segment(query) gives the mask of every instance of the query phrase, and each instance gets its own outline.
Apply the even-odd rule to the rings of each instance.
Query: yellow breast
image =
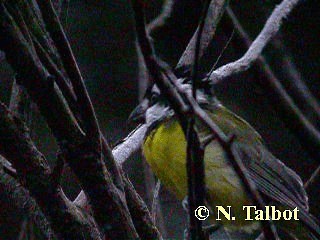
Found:
[[[176,195],[178,199],[182,200],[187,194],[186,154],[186,141],[182,130],[176,119],[170,119],[160,125],[152,132],[147,136],[143,146],[143,152],[147,161],[151,167],[153,171],[161,181],[163,185]],[[225,154],[222,148],[216,141],[212,141],[206,148],[204,157],[205,165],[205,181],[209,196],[208,202],[213,210],[218,205],[226,206],[231,205],[235,216],[239,216],[240,220],[243,214],[242,205],[250,205],[250,201],[247,197],[240,181],[236,174],[227,161]],[[248,224],[248,222],[239,221],[231,223],[240,226]],[[231,222],[227,222],[223,221],[226,226]]]

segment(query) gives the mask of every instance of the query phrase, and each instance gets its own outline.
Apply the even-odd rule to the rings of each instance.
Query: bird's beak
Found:
[[[145,121],[145,114],[148,108],[149,101],[146,99],[144,99],[131,113],[128,119],[128,123],[144,123]]]

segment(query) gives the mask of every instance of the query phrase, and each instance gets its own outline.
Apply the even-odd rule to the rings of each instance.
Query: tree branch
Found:
[[[270,40],[278,31],[281,25],[283,20],[287,17],[292,10],[299,2],[299,0],[283,0],[274,10],[271,15],[268,19],[264,27],[245,54],[239,59],[234,62],[225,65],[215,70],[210,77],[210,78],[215,84],[230,76],[243,71],[247,70],[260,55],[262,51],[267,44]]]
[[[162,51],[161,53],[164,57],[164,59],[170,60],[171,64],[176,64],[189,41],[198,24],[200,15],[202,9],[203,1],[195,0],[190,0],[184,1],[178,0],[166,0],[163,5],[162,10],[160,15],[149,23],[147,27],[147,30],[150,35],[155,41],[155,46],[163,46],[169,51]],[[171,44],[173,40],[176,44]],[[180,41],[176,41],[177,38]]]
[[[48,30],[52,37],[60,54],[63,63],[69,76],[73,86],[82,115],[82,119],[85,127],[85,131],[88,139],[94,142],[100,142],[100,132],[97,119],[90,99],[84,83],[84,81],[68,41],[61,24],[52,4],[51,0],[46,1],[38,1],[38,4],[43,15],[44,21]]]
[[[146,125],[141,125],[130,133],[127,138],[113,149],[112,153],[119,166],[120,164],[120,174],[123,176],[127,202],[129,210],[138,233],[140,237],[145,236],[145,239],[156,239],[153,237],[157,236],[156,240],[157,239],[162,239],[161,235],[158,231],[154,226],[155,226],[151,219],[150,214],[146,207],[145,203],[141,199],[139,195],[138,195],[129,181],[126,176],[124,176],[121,170],[121,165],[134,153],[138,151],[144,138],[147,127]],[[75,205],[79,206],[83,208],[90,204],[84,192],[82,190],[74,201]]]
[[[28,215],[37,226],[40,230],[43,235],[45,240],[50,240],[55,238],[54,234],[49,223],[43,214],[41,210],[33,198],[29,195],[28,191],[21,186],[17,180],[9,175],[2,171],[1,167],[0,168],[0,191],[4,197],[2,201],[4,200],[15,204],[16,208],[23,211],[27,215]],[[2,166],[6,165],[7,160],[6,160],[0,156],[0,166],[3,165]]]
[[[80,211],[74,206],[68,200],[60,187],[52,188],[51,177],[51,171],[43,155],[35,147],[30,138],[27,128],[19,118],[15,116],[7,109],[3,103],[0,103],[0,154],[11,161],[18,174],[19,180],[30,192],[37,201],[42,210],[50,220],[52,226],[57,235],[63,239],[83,239],[81,238],[100,240],[100,234],[91,218]],[[81,231],[74,231],[74,229],[81,229]]]
[[[9,109],[20,117],[27,125],[30,128],[32,120],[32,111],[31,106],[32,104],[25,90],[22,86],[21,86],[16,82],[19,82],[19,76],[16,76],[13,82],[12,86],[10,102]]]
[[[115,149],[111,150],[115,160],[120,166],[127,160],[136,152],[140,149],[142,143],[145,136],[146,131],[148,127],[146,124],[141,124],[143,125],[140,125],[130,133],[129,134],[123,141],[113,148]],[[74,201],[75,203],[76,204],[80,206],[84,206],[88,204],[86,197],[83,191],[81,191]]]
[[[8,192],[5,192],[10,198],[15,200],[17,207],[25,212],[26,212],[25,216],[30,216],[33,221],[38,227],[46,239],[50,239],[54,236],[53,232],[49,223],[43,214],[39,207],[34,200],[24,188],[17,182],[18,178],[17,172],[7,160],[1,157],[0,158],[0,162],[3,166],[4,173],[6,173],[14,179],[11,179],[4,174],[2,174],[1,184],[3,184],[3,188]],[[10,110],[18,115],[22,119],[27,123],[27,127],[31,129],[32,121],[32,104],[26,92],[23,87],[18,85],[16,79],[18,77],[17,75],[13,82],[11,93],[10,104]],[[1,169],[0,172],[1,175]]]
[[[294,100],[294,101],[312,123],[319,129],[320,127],[320,105],[318,101],[315,96],[311,92],[309,87],[306,85],[305,80],[295,64],[295,60],[291,52],[286,45],[286,40],[282,32],[280,31],[275,37],[271,39],[270,43],[272,50],[272,52],[276,52],[275,61],[272,67],[272,70],[279,74],[281,74],[279,79]],[[259,13],[262,13],[265,17],[269,16],[269,12],[266,7],[262,6],[261,9],[258,9]]]
[[[125,190],[128,194],[127,195],[127,200],[129,209],[133,219],[133,221],[141,239],[151,240],[158,239],[162,240],[162,236],[161,235],[155,226],[154,222],[153,222],[149,211],[147,207],[141,197],[137,194],[130,194],[131,193],[135,192],[134,188],[129,179],[125,176],[123,177]]]
[[[188,185],[189,229],[191,239],[204,239],[205,237],[202,228],[202,221],[194,217],[194,211],[199,206],[203,206],[204,204],[206,192],[205,184],[204,155],[204,150],[201,145],[198,135],[195,128],[195,116],[192,115],[189,119],[187,129],[185,129],[187,142],[187,152],[186,161]],[[189,53],[192,60],[191,67],[192,65],[191,74],[192,97],[197,98],[198,80],[198,72],[199,58],[206,44],[202,44],[202,34],[205,37],[212,37],[211,31],[205,34],[204,30],[211,0],[206,0],[203,5],[203,9],[198,28],[194,36],[194,46],[191,47],[193,51]],[[215,21],[211,22],[212,18],[209,18],[211,24],[215,26],[216,22]],[[213,1],[213,9],[216,9],[216,1]]]
[[[0,23],[1,29],[0,48],[5,51],[7,60],[19,76],[22,81],[21,83],[27,90],[31,99],[35,102],[46,119],[55,136],[60,141],[70,139],[74,140],[79,139],[79,135],[83,135],[81,130],[75,120],[70,117],[70,112],[57,92],[51,75],[46,70],[41,63],[35,52],[29,47],[28,43],[16,23],[3,4],[2,3],[0,10],[1,14]],[[10,48],[13,43],[16,48]],[[30,76],[34,76],[31,79]],[[52,114],[53,111],[56,114]]]

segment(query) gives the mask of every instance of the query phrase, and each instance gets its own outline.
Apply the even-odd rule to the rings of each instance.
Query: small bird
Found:
[[[278,232],[283,239],[297,239],[301,240],[320,239],[320,228],[316,219],[309,213],[308,198],[300,177],[292,170],[286,166],[267,149],[259,133],[247,122],[229,110],[220,103],[211,91],[211,84],[204,78],[200,84],[201,88],[197,89],[197,101],[210,117],[215,124],[227,135],[235,135],[235,140],[240,147],[241,159],[247,170],[251,179],[267,203],[281,210],[293,210],[297,207],[299,220],[284,221],[284,220],[274,221]],[[129,119],[137,121],[143,119],[148,127],[143,146],[143,153],[152,170],[166,188],[176,195],[179,200],[183,200],[187,195],[186,148],[187,144],[184,133],[174,112],[155,84],[146,93],[144,100],[132,113]],[[234,222],[222,217],[222,224],[227,231],[243,231],[249,233],[262,229],[259,221],[246,221],[246,211],[243,210],[243,206],[253,205],[253,201],[249,197],[239,177],[230,163],[224,149],[217,140],[210,138],[210,130],[196,119],[196,127],[200,142],[207,141],[204,154],[206,193],[206,203],[211,210],[218,206],[222,206],[226,209],[231,205],[232,213],[236,218]],[[184,91],[191,91],[190,81],[186,78],[182,78],[177,80]],[[217,223],[211,214],[208,221],[213,224]]]

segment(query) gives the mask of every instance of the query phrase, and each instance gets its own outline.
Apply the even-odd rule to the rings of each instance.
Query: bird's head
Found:
[[[129,117],[129,122],[134,122],[145,123],[149,125],[153,125],[173,116],[174,112],[170,106],[168,101],[160,91],[158,87],[154,83],[154,85],[148,88],[146,92],[144,97],[139,105],[132,112]],[[217,101],[213,94],[212,87],[211,83],[205,78],[198,84],[199,86],[197,93],[197,102],[203,107],[213,104]],[[178,83],[183,91],[191,92],[191,86],[190,81],[186,78],[180,78],[177,83]]]

